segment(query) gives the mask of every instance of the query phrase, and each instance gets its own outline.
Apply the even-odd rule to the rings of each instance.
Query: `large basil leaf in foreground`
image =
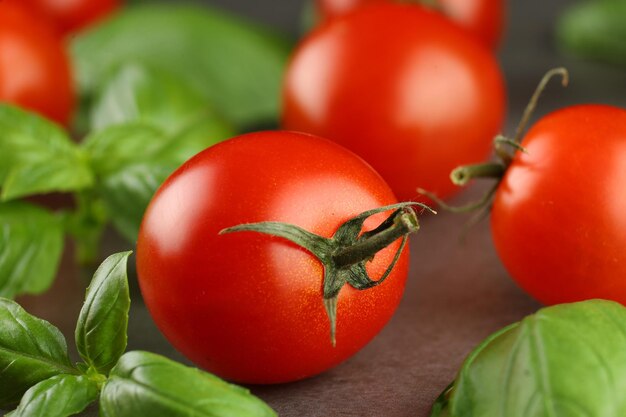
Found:
[[[126,353],[111,372],[101,394],[100,410],[103,417],[133,417],[142,415],[161,416],[254,417],[271,417],[276,416],[272,409],[245,389],[228,383],[210,374],[180,364],[158,355],[146,352],[135,351]]]
[[[466,360],[451,390],[439,399],[433,410],[433,417],[622,417],[626,415],[626,308],[614,302],[597,300],[548,307],[493,335],[480,345]]]
[[[27,293],[37,294],[46,290],[54,279],[63,248],[63,230],[60,220],[52,214],[36,206],[21,202],[0,203],[0,297],[12,298],[17,295]]]
[[[0,409],[4,408],[18,402],[23,394],[34,385],[46,379],[59,374],[72,374],[77,372],[72,366],[68,357],[66,342],[60,331],[49,323],[45,321],[30,315],[16,303],[6,299],[0,298]]]
[[[288,50],[285,43],[262,29],[226,14],[205,7],[191,6],[157,5],[150,4],[127,8],[115,17],[91,31],[74,39],[72,52],[81,92],[91,97],[98,91],[105,81],[122,63],[133,62],[163,69],[184,80],[194,90],[200,93],[225,118],[238,126],[244,126],[268,120],[275,120],[278,112],[279,95],[282,73]]]

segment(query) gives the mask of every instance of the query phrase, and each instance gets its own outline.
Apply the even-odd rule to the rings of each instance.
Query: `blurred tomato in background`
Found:
[[[499,45],[502,35],[505,7],[503,0],[432,0],[422,2],[439,6],[443,13],[476,36],[488,47],[495,48]],[[317,11],[323,20],[334,18],[345,14],[365,5],[375,3],[387,3],[398,0],[317,0]],[[421,3],[418,0],[414,0],[415,3]]]
[[[50,23],[31,7],[22,2],[23,1],[0,1],[0,102],[8,102],[37,112],[59,123],[66,125],[70,122],[75,104],[75,96],[69,59],[62,40],[56,34]]]

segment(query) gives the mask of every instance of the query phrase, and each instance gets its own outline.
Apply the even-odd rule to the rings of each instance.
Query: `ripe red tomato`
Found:
[[[44,22],[37,19],[16,2],[0,1],[0,102],[8,102],[37,112],[62,124],[68,125],[74,108],[75,96],[68,56],[61,42],[50,28]]]
[[[626,304],[626,203],[626,195],[623,191],[626,181],[626,111],[615,107],[600,105],[581,105],[563,109],[544,117],[531,128],[522,142],[528,153],[517,153],[499,185],[493,204],[491,221],[494,241],[498,253],[508,271],[522,288],[543,303],[550,304],[578,301],[593,298],[611,299]]]
[[[403,294],[408,266],[408,252],[405,248],[390,276],[379,286],[362,292],[345,285],[338,294],[336,348],[331,345],[329,321],[322,300],[323,267],[311,253],[283,239],[251,232],[217,235],[222,229],[244,223],[274,221],[290,223],[322,236],[331,237],[340,224],[363,211],[395,203],[396,199],[383,179],[360,158],[334,143],[317,137],[291,132],[263,132],[241,136],[218,144],[194,156],[169,177],[155,195],[145,214],[137,244],[137,265],[140,285],[147,306],[159,328],[176,348],[199,366],[231,380],[249,383],[275,383],[296,380],[322,372],[351,356],[373,338],[391,317]],[[383,274],[400,246],[397,241],[377,254],[367,267],[373,279]],[[385,214],[369,218],[364,227],[370,231],[384,220]]]
[[[418,6],[386,3],[369,6],[323,25],[309,35],[297,49],[288,68],[284,87],[283,126],[288,129],[312,133],[334,140],[361,156],[381,174],[401,200],[417,199],[416,187],[421,187],[445,197],[457,190],[449,181],[449,172],[458,165],[483,158],[490,153],[493,137],[499,131],[504,115],[505,100],[504,83],[497,62],[492,54],[439,14]]]
[[[20,0],[29,6],[38,10],[52,21],[62,35],[66,35],[77,32],[97,22],[110,14],[121,6],[121,0]]]
[[[503,0],[437,0],[444,13],[454,21],[471,32],[487,46],[493,49],[497,47],[502,35],[505,7]],[[374,3],[384,3],[399,0],[317,0],[318,11],[325,20],[346,14],[364,5]],[[417,4],[420,0],[414,0]]]

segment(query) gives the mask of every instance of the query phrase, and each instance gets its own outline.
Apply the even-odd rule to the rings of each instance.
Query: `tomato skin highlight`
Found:
[[[26,8],[17,3],[6,0],[0,2],[0,102],[7,102],[39,113],[63,125],[69,124],[75,105],[75,95],[69,59],[62,43],[44,20],[40,20]]]
[[[538,300],[548,305],[597,298],[610,299],[626,305],[626,250],[626,198],[623,190],[626,179],[626,110],[604,105],[580,105],[559,110],[544,117],[529,130],[522,142],[528,153],[517,153],[498,188],[493,205],[491,219],[494,244],[501,259],[509,273],[522,288]]]
[[[502,36],[505,14],[505,3],[501,0],[438,0],[438,4],[446,16],[466,29],[488,47],[492,49],[496,49]],[[318,12],[324,21],[332,19],[353,11],[360,7],[375,3],[387,3],[399,0],[317,0],[316,4]]]
[[[390,185],[401,201],[418,199],[416,188],[420,187],[446,198],[459,189],[449,182],[449,172],[457,166],[485,158],[491,151],[493,137],[499,132],[504,116],[505,102],[504,81],[494,56],[485,48],[439,14],[415,5],[389,4],[375,4],[331,21],[315,30],[299,45],[289,64],[284,85],[282,123],[286,129],[313,133],[333,140],[360,155],[376,169]]]
[[[98,22],[111,14],[121,6],[121,0],[20,0],[32,8],[37,10],[55,24],[56,27],[60,34],[66,36],[80,31]]]
[[[401,299],[407,275],[409,258],[406,247],[391,274],[383,284],[362,292],[345,285],[339,293],[337,312],[337,343],[334,349],[330,341],[330,326],[322,300],[323,267],[312,254],[283,239],[261,234],[246,232],[218,235],[222,229],[243,223],[278,221],[294,224],[321,236],[330,237],[341,223],[366,210],[398,202],[389,187],[373,169],[358,157],[330,141],[308,135],[290,132],[261,132],[241,136],[218,144],[198,154],[178,169],[161,187],[148,208],[142,224],[137,247],[137,266],[141,290],[150,312],[161,331],[178,350],[198,365],[227,379],[248,383],[280,383],[312,376],[340,363],[355,353],[374,337],[391,317]],[[399,240],[379,253],[368,265],[369,275],[376,279],[386,270],[399,246]],[[386,218],[384,213],[368,219],[364,227],[370,231]]]

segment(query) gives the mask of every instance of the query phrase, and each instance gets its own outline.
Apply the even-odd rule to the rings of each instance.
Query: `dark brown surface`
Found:
[[[412,264],[405,296],[395,316],[378,337],[356,356],[331,371],[309,380],[278,386],[252,387],[252,391],[265,400],[284,417],[353,416],[426,417],[434,399],[451,380],[466,354],[480,341],[493,331],[534,311],[539,306],[513,284],[499,262],[491,244],[488,221],[482,222],[469,233],[465,244],[459,244],[459,234],[467,217],[444,213],[422,220],[422,230],[411,240]],[[566,91],[552,85],[544,96],[537,115],[545,114],[550,109],[583,102],[601,102],[626,106],[626,76],[623,71],[559,56],[552,47],[551,28],[556,15],[571,0],[528,0],[510,2],[510,19],[508,37],[501,51],[501,59],[509,85],[510,105],[509,133],[540,76],[551,66],[566,65],[572,73],[572,84]],[[28,311],[46,318],[61,328],[72,344],[74,326],[87,281],[74,266],[69,251],[65,257],[61,274],[52,291],[42,297],[29,297],[22,299]],[[150,350],[180,360],[185,360],[172,349],[155,328],[135,288],[131,313],[129,348]],[[296,0],[254,2],[247,0],[219,0],[223,6],[295,32]],[[127,248],[119,239],[110,238],[102,256]],[[479,189],[459,198],[466,199],[478,195]],[[97,416],[97,409],[90,409],[84,416]]]

